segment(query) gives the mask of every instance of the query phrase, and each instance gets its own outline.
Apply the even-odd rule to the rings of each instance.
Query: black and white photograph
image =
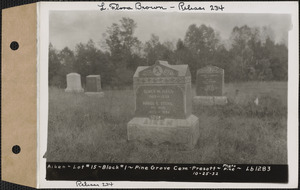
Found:
[[[226,13],[226,4],[218,3],[205,7],[198,3],[191,4],[180,2],[160,4],[133,3],[129,6],[120,3],[99,2],[96,10],[50,10],[48,27],[48,109],[46,151],[42,152],[46,165],[46,181],[76,181],[76,187],[93,187],[98,185],[95,181],[162,181],[195,182],[288,183],[288,140],[288,104],[289,67],[299,63],[289,61],[289,32],[297,27],[292,23],[292,14],[280,13]],[[174,6],[180,11],[163,11]],[[201,8],[206,9],[205,13],[201,12]]]

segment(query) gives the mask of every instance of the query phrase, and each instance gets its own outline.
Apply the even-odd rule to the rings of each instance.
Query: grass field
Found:
[[[117,90],[105,91],[105,98],[87,96],[82,94],[65,93],[63,89],[49,88],[49,108],[47,161],[66,162],[98,162],[141,163],[204,163],[269,164],[287,164],[287,82],[250,82],[248,83],[235,83],[225,84],[225,94],[230,102],[225,106],[215,106],[209,107],[193,106],[193,114],[199,117],[200,124],[200,138],[194,150],[180,150],[175,146],[166,144],[157,146],[138,142],[127,141],[127,124],[134,116],[134,102],[132,90]],[[260,105],[255,105],[253,101],[258,97]]]

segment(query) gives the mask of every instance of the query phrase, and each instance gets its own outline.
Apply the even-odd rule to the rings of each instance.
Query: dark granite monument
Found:
[[[102,92],[101,87],[101,80],[100,75],[90,75],[86,76],[86,90],[85,94],[89,95],[93,95],[104,96],[104,92]]]
[[[135,117],[127,124],[128,136],[128,140],[137,140],[151,142],[154,144],[158,144],[166,142],[183,145],[185,147],[193,147],[197,142],[199,135],[199,122],[197,117],[191,114],[192,108],[191,81],[191,76],[188,65],[170,65],[165,61],[157,61],[153,66],[141,66],[137,68],[133,78],[133,86],[135,102]]]
[[[224,70],[215,66],[207,66],[203,68],[202,68],[197,71],[196,82],[196,95],[193,99],[193,100],[195,104],[208,105],[223,105],[227,103],[227,97],[223,96],[224,82]]]

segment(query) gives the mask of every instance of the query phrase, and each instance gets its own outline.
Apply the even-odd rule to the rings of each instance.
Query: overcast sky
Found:
[[[274,32],[276,42],[286,42],[287,38],[287,33],[291,26],[291,20],[289,15],[275,14],[226,14],[190,13],[142,12],[111,12],[89,11],[50,11],[49,32],[50,41],[56,49],[61,49],[67,46],[72,49],[74,49],[75,45],[81,42],[86,43],[90,38],[97,44],[104,40],[103,35],[108,27],[110,27],[113,23],[117,23],[123,17],[127,17],[131,18],[137,23],[137,27],[135,31],[135,36],[143,42],[148,41],[152,33],[159,36],[161,42],[167,41],[176,42],[179,38],[183,39],[189,25],[194,24],[198,26],[204,24],[211,27],[220,34],[221,38],[224,40],[228,39],[233,28],[233,27],[247,25],[251,27],[259,27],[266,26],[272,29]]]

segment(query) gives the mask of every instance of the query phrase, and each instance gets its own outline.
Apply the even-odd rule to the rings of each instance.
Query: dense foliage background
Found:
[[[267,27],[257,28],[251,28],[246,25],[233,28],[229,39],[221,39],[219,34],[211,27],[204,25],[198,26],[194,24],[188,27],[184,39],[178,39],[177,43],[167,42],[160,42],[159,37],[152,33],[149,41],[142,43],[134,34],[137,24],[133,19],[127,18],[123,18],[117,23],[113,23],[106,31],[103,42],[101,42],[101,48],[98,48],[94,41],[91,40],[85,44],[81,43],[76,45],[75,50],[66,47],[61,50],[57,50],[51,43],[49,46],[49,85],[64,88],[66,87],[66,74],[73,72],[77,72],[81,75],[83,84],[85,84],[85,76],[93,74],[100,74],[103,88],[118,88],[131,85],[133,75],[137,67],[143,65],[150,65],[154,64],[156,60],[165,60],[172,64],[188,64],[192,74],[192,81],[195,82],[196,74],[197,69],[209,65],[215,65],[225,70],[225,82],[264,81],[282,81],[287,80],[288,56],[288,50],[285,43],[275,43],[274,36],[271,29]]]

